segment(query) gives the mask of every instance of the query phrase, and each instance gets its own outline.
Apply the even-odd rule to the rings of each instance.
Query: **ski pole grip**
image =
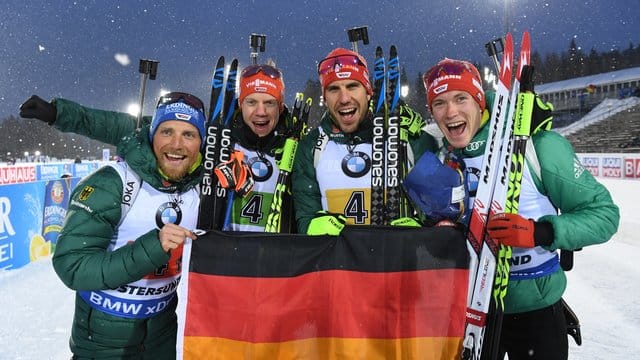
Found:
[[[534,84],[533,79],[534,67],[531,65],[523,65],[521,72],[520,79],[520,92],[534,92]]]
[[[533,66],[529,65],[524,65],[521,71],[520,82],[520,91],[516,99],[516,108],[514,122],[514,136],[522,136],[527,137],[531,135],[532,116],[535,99],[535,94],[533,91]]]
[[[291,138],[286,138],[284,146],[282,156],[279,166],[280,170],[291,172],[293,165],[298,143],[297,141]]]

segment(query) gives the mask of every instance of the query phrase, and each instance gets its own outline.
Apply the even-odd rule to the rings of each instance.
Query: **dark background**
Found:
[[[514,34],[517,52],[522,30],[529,29],[532,39],[532,48],[542,58],[567,53],[571,45],[584,54],[596,51],[600,54],[618,53],[637,48],[640,43],[640,9],[637,1],[562,0],[558,1],[510,0],[454,1],[292,1],[288,0],[254,1],[151,1],[133,0],[111,1],[5,0],[1,6],[0,33],[0,121],[17,117],[19,104],[34,93],[46,99],[65,97],[87,106],[125,112],[129,104],[138,102],[140,90],[139,58],[159,60],[157,80],[147,82],[144,113],[149,115],[160,90],[179,90],[193,93],[208,103],[212,71],[218,57],[238,58],[242,67],[250,63],[249,34],[254,33],[266,34],[266,52],[261,54],[259,60],[273,59],[285,74],[287,103],[291,103],[294,95],[317,80],[315,69],[319,60],[335,47],[351,47],[345,29],[368,25],[370,45],[359,45],[360,52],[372,63],[376,44],[388,49],[391,44],[397,45],[412,103],[426,116],[422,92],[417,81],[419,74],[443,57],[467,59],[482,66],[492,67],[483,47],[487,41],[502,36],[508,30]],[[15,134],[24,144],[35,147],[25,134]],[[563,74],[562,67],[554,69]]]

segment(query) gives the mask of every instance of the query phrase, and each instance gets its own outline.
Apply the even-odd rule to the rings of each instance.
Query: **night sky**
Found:
[[[242,65],[250,64],[249,34],[254,33],[266,34],[266,52],[260,54],[259,60],[273,59],[284,72],[289,104],[296,91],[302,91],[308,78],[317,79],[315,71],[318,60],[335,47],[351,47],[345,29],[368,25],[370,45],[358,47],[371,64],[376,45],[388,46],[395,44],[412,85],[417,74],[445,56],[490,64],[483,47],[486,42],[504,34],[507,26],[518,42],[524,29],[531,31],[533,50],[542,54],[565,51],[573,37],[587,54],[592,48],[602,52],[640,45],[640,2],[636,0],[548,0],[472,0],[322,1],[271,0],[257,1],[191,0],[187,1],[137,0],[107,1],[27,0],[3,0],[0,6],[0,119],[17,114],[20,103],[34,93],[45,98],[64,97],[88,106],[125,112],[128,105],[138,101],[140,89],[139,58],[159,60],[157,80],[147,82],[145,114],[149,114],[160,89],[191,92],[208,102],[213,66],[220,55],[230,58],[237,57]]]

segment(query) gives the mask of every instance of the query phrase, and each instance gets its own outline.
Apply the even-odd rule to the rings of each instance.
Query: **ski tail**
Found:
[[[200,187],[200,201],[197,228],[203,230],[210,230],[214,229],[214,218],[213,209],[217,200],[215,194],[215,190],[218,182],[217,178],[214,174],[214,169],[217,164],[217,160],[219,156],[220,128],[214,121],[220,116],[222,108],[224,93],[223,91],[225,78],[225,59],[221,56],[218,60],[214,71],[211,86],[211,93],[208,117],[206,128],[205,144],[203,154],[203,164],[204,172]]]
[[[574,340],[579,347],[582,343],[582,340],[580,327],[580,323],[578,318],[574,311],[571,309],[564,299],[561,299],[561,302],[566,321],[567,327],[567,332]]]
[[[383,225],[385,215],[384,204],[385,168],[385,119],[387,110],[386,89],[386,81],[385,60],[382,49],[379,45],[376,50],[373,74],[374,82],[374,106],[373,127],[372,150],[371,185],[371,214],[370,221],[371,225]]]
[[[399,103],[400,93],[400,73],[399,60],[396,47],[393,44],[390,48],[387,75],[388,86],[387,88],[388,110],[385,123],[386,132],[385,145],[386,176],[385,193],[385,225],[400,217],[400,196],[401,198],[400,173],[401,166],[400,149]]]

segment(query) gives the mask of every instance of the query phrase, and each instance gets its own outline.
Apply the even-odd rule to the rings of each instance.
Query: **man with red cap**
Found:
[[[244,68],[240,75],[238,103],[240,110],[232,122],[231,135],[235,150],[243,153],[244,164],[238,170],[244,176],[238,177],[252,182],[250,194],[244,197],[235,196],[231,219],[230,230],[264,231],[279,172],[276,160],[281,154],[286,138],[291,135],[285,120],[291,116],[284,102],[284,93],[285,87],[282,72],[274,66],[266,64],[254,64]],[[72,111],[61,112],[56,106],[60,101],[49,103],[34,95],[22,105],[21,116],[39,119],[64,131],[71,128],[75,132],[80,131],[85,135],[117,146],[121,137],[132,134],[135,124],[127,114],[96,110],[88,112],[80,110],[85,108],[75,103]],[[290,204],[290,195],[285,193],[281,210],[281,232],[295,232],[294,218]],[[79,123],[76,118],[66,115],[80,113],[91,118]],[[84,129],[90,124],[96,128]],[[149,121],[143,117],[143,122]]]
[[[298,232],[314,235],[325,234],[337,235],[344,225],[345,219],[348,224],[364,225],[370,224],[370,212],[371,174],[371,162],[373,129],[372,122],[373,116],[370,105],[373,90],[369,78],[369,72],[366,61],[360,54],[343,48],[337,48],[330,52],[318,65],[318,73],[322,87],[324,100],[327,109],[318,126],[300,141],[293,170],[293,193]],[[436,147],[435,139],[422,130],[410,136],[409,161],[410,165],[426,151],[434,151]],[[402,110],[406,114],[410,113],[415,116],[408,121],[423,122],[421,117],[403,105]]]
[[[508,286],[504,304],[504,311],[498,359],[503,359],[506,352],[511,360],[527,359],[564,360],[568,355],[567,326],[561,297],[568,282],[559,261],[558,250],[573,250],[607,241],[616,232],[619,220],[619,209],[613,202],[608,190],[595,179],[578,161],[571,145],[565,138],[553,131],[539,131],[531,137],[537,158],[539,173],[528,156],[521,186],[518,214],[499,213],[490,217],[487,224],[488,236],[513,248]],[[439,154],[447,164],[463,161],[471,195],[475,194],[488,135],[489,109],[493,102],[493,93],[484,93],[480,75],[475,66],[467,61],[444,59],[428,70],[423,77],[429,109],[444,137],[444,145]],[[532,117],[550,121],[552,106],[536,97]]]
[[[274,66],[263,64],[254,64],[243,69],[241,73],[238,103],[241,110],[234,121],[231,136],[235,144],[234,149],[243,153],[250,174],[254,182],[253,189],[247,197],[235,197],[231,219],[231,229],[245,231],[264,231],[276,186],[279,170],[276,160],[279,160],[286,138],[292,135],[286,121],[291,116],[284,102],[284,93],[285,87],[282,72]],[[290,194],[284,194],[280,219],[280,232],[287,233],[295,232],[295,226]]]

